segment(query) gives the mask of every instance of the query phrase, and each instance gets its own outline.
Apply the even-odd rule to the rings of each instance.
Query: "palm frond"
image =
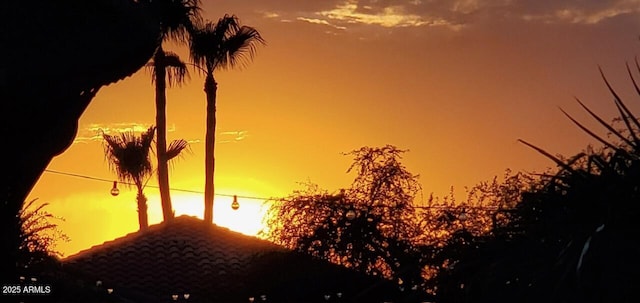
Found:
[[[166,152],[167,160],[171,160],[176,157],[180,155],[181,155],[182,150],[183,151],[189,147],[189,145],[187,141],[183,139],[178,139],[180,140],[173,140],[169,145]]]
[[[183,62],[177,54],[170,52],[165,52],[165,61],[163,64],[167,72],[168,84],[171,86],[175,85],[180,86],[186,82],[189,78],[188,70],[185,62]]]
[[[235,34],[240,28],[238,16],[225,14],[222,18],[219,19],[217,23],[209,25],[209,29],[213,32],[214,37],[221,41],[222,41]]]
[[[208,61],[212,61],[212,57],[217,57],[216,53],[219,46],[216,40],[213,36],[213,32],[210,28],[212,27],[212,23],[207,23],[201,28],[196,29],[191,35],[189,43],[190,57],[194,65],[201,67],[205,66]]]
[[[623,102],[622,100],[612,87],[606,78],[601,68],[599,66],[599,70],[602,77],[607,87],[611,93],[614,97],[614,101],[624,110],[624,112],[623,116],[627,116],[631,118],[631,119],[634,123],[637,128],[640,128],[640,122],[635,118],[633,114],[626,106]]]
[[[141,144],[143,148],[147,149],[151,152],[153,151],[152,147],[154,142],[156,127],[152,126],[148,128],[148,130],[141,135]]]
[[[155,85],[156,79],[156,69],[163,68],[165,69],[169,87],[170,86],[180,86],[185,83],[190,77],[186,63],[182,61],[178,55],[172,52],[158,49],[158,52],[162,52],[162,54],[158,56],[154,56],[154,59],[145,65],[146,69],[151,73],[151,83]]]
[[[640,88],[637,83],[628,63],[627,61],[626,63],[626,68],[630,78],[631,79],[637,94],[640,95]],[[636,56],[635,60],[636,66],[640,72],[640,64],[638,64],[638,61]]]
[[[146,64],[145,65],[145,70],[150,74],[151,84],[154,85],[155,85],[156,81],[156,68],[158,68],[157,63],[156,65],[156,60],[151,60]],[[160,48],[159,50],[156,51],[160,51]],[[156,58],[156,56],[153,57]]]
[[[258,45],[260,44],[264,45],[266,43],[258,31],[254,28],[243,25],[237,33],[226,40],[224,48],[226,50],[228,58],[225,65],[222,67],[228,68],[239,67],[243,67],[254,58]]]
[[[253,58],[258,44],[265,44],[265,41],[256,29],[248,26],[240,26],[239,19],[235,16],[224,15],[217,23],[209,22],[199,29],[195,31],[191,37],[190,46],[190,54],[193,63],[198,66],[203,67],[210,73],[215,69],[219,67],[229,68],[239,66],[243,66]]]
[[[575,124],[581,129],[594,138],[613,150],[619,150],[620,148],[610,143],[599,136],[580,123],[562,109],[560,108],[561,112],[566,116]]]
[[[602,119],[596,114],[592,111],[577,98],[576,99],[576,100],[581,106],[584,109],[595,119],[608,130],[622,140],[628,144],[632,146],[633,146],[633,142],[630,141],[618,131],[613,128],[610,124],[606,122]]]
[[[553,161],[559,166],[568,171],[572,173],[577,173],[577,171],[571,167],[571,166],[554,156],[542,149],[521,139],[518,139],[518,141],[526,145],[540,153]]]
[[[624,141],[632,147],[636,148],[640,147],[640,139],[639,139],[631,125],[631,121],[637,126],[640,124],[633,114],[627,109],[625,105],[619,97],[615,94],[614,94],[616,106],[619,112],[621,117],[630,133],[635,145],[629,143],[628,140]],[[629,76],[635,89],[637,94],[640,95],[640,88],[634,76],[627,61],[625,64]],[[636,67],[640,72],[640,66],[636,56],[635,61]],[[611,86],[607,83],[605,78],[605,82],[610,90],[612,90]],[[601,69],[601,74],[604,79],[604,75]]]
[[[205,67],[208,71],[212,71],[222,61],[226,60],[226,52],[223,46],[227,37],[236,32],[239,28],[237,17],[233,16],[225,15],[217,23],[209,22],[202,27],[193,32],[190,41],[190,52],[193,63],[201,67]]]
[[[137,184],[141,184],[145,177],[151,175],[153,171],[150,156],[151,155],[155,132],[155,126],[152,126],[138,137],[132,132],[123,133],[119,135],[111,135],[103,134],[104,142],[105,156],[108,160],[109,166],[117,175],[120,180]]]
[[[188,34],[194,30],[202,21],[200,4],[200,0],[138,0],[143,4],[147,6],[159,22],[160,29],[163,39],[168,39],[182,43],[187,41]]]

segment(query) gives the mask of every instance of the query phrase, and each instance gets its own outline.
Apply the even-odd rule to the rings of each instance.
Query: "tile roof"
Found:
[[[215,225],[208,225],[198,218],[186,216],[180,216],[171,221],[151,226],[145,231],[139,231],[80,252],[63,260],[65,267],[97,281],[102,285],[113,289],[113,293],[135,302],[171,302],[176,294],[178,300],[184,300],[184,295],[188,294],[188,302],[248,302],[252,296],[256,302],[261,302],[264,294],[269,302],[326,302],[325,295],[331,295],[336,300],[339,292],[343,301],[357,297],[359,302],[374,302],[383,299],[383,295],[397,290],[390,282],[359,274],[339,266],[318,260],[314,260],[307,256],[287,250],[272,243],[231,231]]]

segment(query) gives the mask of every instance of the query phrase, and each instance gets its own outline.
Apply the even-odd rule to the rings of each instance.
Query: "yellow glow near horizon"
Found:
[[[98,191],[74,193],[50,200],[42,199],[40,203],[50,203],[45,210],[65,220],[52,220],[52,223],[58,224],[61,232],[69,237],[70,241],[57,241],[55,249],[65,257],[113,239],[119,238],[138,231],[137,207],[135,201],[136,191],[132,188],[122,187],[119,195],[115,197],[109,194],[110,185]],[[214,224],[250,236],[255,236],[264,228],[263,219],[267,209],[263,207],[263,201],[244,198],[244,196],[255,196],[251,192],[236,190],[238,194],[239,210],[231,209],[232,197],[224,196],[216,196],[214,202]],[[172,205],[176,216],[185,215],[192,216],[202,219],[204,206],[202,194],[192,193],[174,193],[172,195]],[[148,199],[148,218],[151,226],[162,222],[162,210],[160,206],[160,196],[156,189],[150,187],[145,193]],[[47,174],[47,180],[52,178],[70,181],[67,177],[51,176]],[[221,189],[221,193],[230,192]]]
[[[422,21],[439,20],[437,15],[419,15],[424,10],[400,9],[379,10],[365,13],[330,2],[306,10],[301,5],[278,6],[279,18],[265,15],[275,11],[266,1],[250,5],[229,1],[204,1],[203,18],[217,21],[220,11],[231,11],[264,34],[269,46],[260,48],[252,63],[241,71],[218,71],[216,167],[215,176],[216,193],[264,197],[284,197],[304,186],[297,182],[312,182],[331,192],[352,183],[355,172],[345,174],[352,160],[340,154],[365,146],[375,147],[390,144],[410,151],[402,161],[409,171],[420,176],[424,196],[445,197],[454,187],[456,196],[464,197],[464,188],[503,174],[506,168],[538,173],[554,163],[516,142],[519,137],[558,154],[571,155],[594,141],[578,132],[556,108],[560,106],[574,112],[576,104],[571,96],[579,96],[607,121],[616,113],[605,100],[611,99],[594,66],[602,65],[610,81],[628,91],[628,78],[623,62],[640,52],[637,37],[629,33],[629,23],[637,21],[638,12],[607,18],[607,22],[585,25],[543,19],[493,18],[469,18],[460,31],[442,24],[408,26]],[[58,223],[71,242],[61,242],[58,249],[68,255],[138,231],[138,224],[135,188],[122,186],[118,197],[108,194],[113,184],[45,173],[27,198],[50,203],[47,211],[66,220]],[[78,122],[78,135],[73,145],[52,160],[49,169],[112,180],[117,178],[106,163],[98,129],[120,130],[137,125],[145,128],[155,123],[155,90],[144,68],[129,77],[101,88]],[[184,86],[167,88],[168,140],[181,138],[190,142],[189,152],[173,161],[169,175],[172,189],[204,190],[206,102],[203,76],[195,72]],[[215,196],[214,223],[251,236],[262,228],[262,201],[239,198],[240,208],[234,212],[230,207],[231,197]],[[203,195],[171,191],[175,215],[203,216]],[[147,188],[149,225],[162,223],[162,210],[157,188]],[[188,46],[171,44],[167,48],[188,59]],[[158,185],[155,175],[147,184]]]
[[[233,210],[231,206],[234,198],[226,196],[216,196],[214,200],[214,223],[216,224],[247,235],[254,236],[264,228],[263,220],[266,210],[262,205],[263,201],[238,197],[238,201],[240,205],[239,209]],[[202,219],[204,210],[203,196],[199,194],[182,194],[176,195],[172,198],[173,206],[176,216],[185,215],[195,216]]]

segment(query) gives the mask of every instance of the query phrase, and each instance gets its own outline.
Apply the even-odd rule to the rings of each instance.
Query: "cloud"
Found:
[[[267,18],[278,18],[282,21],[295,21],[327,26],[345,30],[357,25],[376,26],[387,28],[421,28],[438,27],[456,30],[486,22],[498,22],[506,20],[522,22],[529,22],[590,25],[623,15],[640,13],[640,0],[538,0],[534,1],[514,0],[342,0],[340,1],[289,1],[291,7],[277,12],[262,13]]]
[[[271,19],[273,18],[277,18],[280,17],[280,14],[275,12],[271,12],[267,11],[262,13],[263,17]]]
[[[320,24],[325,25],[338,29],[343,30],[347,27],[335,25],[331,23],[326,20],[322,19],[318,19],[302,17],[299,17],[295,20],[302,21],[314,24]]]
[[[219,133],[219,140],[217,140],[217,143],[236,143],[245,139],[249,136],[248,131],[240,130],[238,131],[224,131]]]
[[[458,25],[438,16],[427,14],[421,14],[419,8],[425,6],[424,1],[419,0],[399,1],[386,1],[372,0],[368,1],[348,0],[339,1],[303,1],[297,2],[289,9],[277,11],[261,10],[260,12],[264,18],[277,19],[282,22],[289,22],[296,21],[319,25],[329,26],[341,30],[345,30],[350,26],[362,24],[379,26],[388,28],[395,27],[447,26],[457,27]],[[433,1],[425,1],[430,3]]]
[[[591,2],[587,1],[578,3],[564,3],[564,5],[551,5],[541,12],[526,14],[522,14],[522,19],[530,22],[557,23],[586,24],[596,24],[602,21],[623,15],[636,13],[640,13],[640,0],[628,0],[626,1],[613,1]]]
[[[134,122],[123,122],[121,123],[111,123],[107,124],[93,123],[86,126],[78,130],[78,134],[74,140],[73,144],[79,143],[100,142],[103,140],[102,134],[115,134],[128,132],[141,133],[147,130],[152,125]],[[172,125],[166,129],[168,133],[177,131],[175,125]]]
[[[505,0],[460,0],[453,2],[452,11],[456,13],[470,15],[481,12],[494,18],[503,19],[511,18],[533,22],[565,24],[581,24],[586,25],[595,24],[608,19],[627,14],[640,12],[640,0],[545,0],[527,1]]]
[[[348,1],[337,6],[332,9],[318,12],[318,15],[334,20],[344,21],[348,23],[358,23],[379,25],[385,27],[397,27],[420,26],[429,24],[430,22],[415,14],[408,13],[404,6],[397,5],[384,7],[380,10],[373,10],[371,6],[363,6],[364,10],[359,10],[358,1]]]

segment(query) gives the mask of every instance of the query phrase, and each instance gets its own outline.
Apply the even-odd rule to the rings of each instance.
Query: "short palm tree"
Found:
[[[147,199],[143,192],[144,186],[149,177],[153,174],[153,169],[151,159],[152,145],[156,128],[152,126],[138,137],[131,132],[118,135],[103,135],[105,142],[105,154],[109,162],[111,168],[117,173],[118,177],[121,181],[134,184],[137,189],[137,199],[138,215],[140,230],[144,230],[148,227],[147,204]]]
[[[136,186],[137,194],[138,218],[141,231],[148,227],[147,204],[147,199],[143,192],[144,186],[151,175],[153,175],[153,165],[151,161],[152,146],[156,129],[156,126],[151,126],[147,131],[138,136],[131,132],[114,135],[102,134],[105,141],[105,155],[109,162],[110,166],[117,174],[119,179],[126,184],[132,184]],[[178,156],[189,144],[183,139],[171,141],[166,153],[169,161]]]
[[[216,117],[216,103],[217,83],[214,77],[214,71],[220,68],[231,68],[245,66],[255,55],[257,45],[266,43],[265,41],[256,29],[248,26],[241,26],[237,16],[224,15],[217,23],[209,22],[202,27],[196,29],[191,33],[190,46],[190,52],[193,63],[204,71],[206,75],[204,87],[207,103],[206,131],[205,140],[205,179],[204,222],[212,223],[213,216],[214,180],[215,160],[214,156]]]
[[[173,217],[173,213],[169,188],[167,146],[166,131],[166,99],[167,77],[169,86],[183,83],[187,74],[185,65],[177,55],[164,50],[161,42],[150,64],[153,72],[152,81],[155,85],[156,101],[156,113],[157,141],[156,151],[158,166],[158,179],[164,220],[169,220]],[[158,19],[163,41],[170,39],[179,42],[185,42],[189,32],[200,22],[200,0],[143,0],[154,16]]]

